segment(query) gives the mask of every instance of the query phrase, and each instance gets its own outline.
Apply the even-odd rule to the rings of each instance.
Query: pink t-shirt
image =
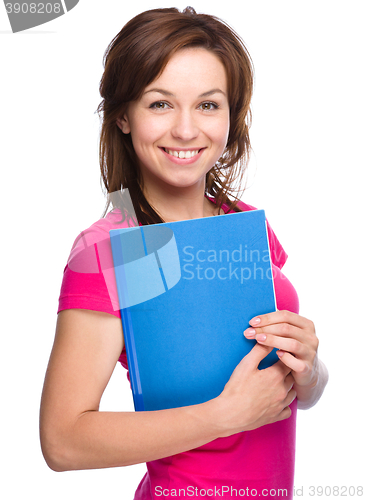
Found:
[[[291,404],[292,414],[288,419],[224,438],[219,438],[196,449],[147,463],[147,472],[136,491],[135,500],[148,500],[160,498],[196,498],[207,497],[231,499],[247,496],[272,496],[289,499],[293,497],[295,450],[296,400]],[[126,227],[126,223],[118,223],[121,213],[116,209],[94,224],[77,238],[72,248],[69,260],[65,268],[59,301],[59,311],[72,308],[78,308],[106,312],[120,317],[109,239],[109,230],[121,227]],[[268,223],[268,235],[273,268],[274,284],[278,309],[299,313],[299,302],[295,289],[280,270],[288,257]],[[122,365],[128,370],[126,352],[124,347],[119,359]],[[252,206],[240,202],[238,206],[242,211],[255,210]],[[223,206],[224,211],[228,211],[228,206]]]

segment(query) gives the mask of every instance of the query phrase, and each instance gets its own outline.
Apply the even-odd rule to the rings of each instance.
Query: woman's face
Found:
[[[147,192],[151,189],[165,189],[172,186],[183,188],[198,186],[204,190],[206,174],[222,155],[228,139],[229,129],[229,105],[227,91],[227,78],[225,68],[217,56],[204,48],[188,48],[178,52],[170,59],[161,76],[146,88],[140,100],[131,102],[125,115],[116,122],[124,133],[130,133]]]

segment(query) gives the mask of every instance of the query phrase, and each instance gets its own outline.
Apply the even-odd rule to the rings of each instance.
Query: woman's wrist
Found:
[[[225,417],[227,413],[226,406],[222,400],[221,395],[202,404],[200,404],[195,407],[196,416],[200,421],[199,425],[205,429],[206,436],[209,441],[212,441],[218,438],[229,436],[232,432],[229,432],[229,427],[226,423],[226,419]]]
[[[329,378],[328,371],[326,367],[322,361],[318,359],[318,364],[317,368],[316,375],[311,383],[306,386],[297,386],[295,383],[294,388],[297,393],[298,409],[308,409],[315,405],[321,397]]]

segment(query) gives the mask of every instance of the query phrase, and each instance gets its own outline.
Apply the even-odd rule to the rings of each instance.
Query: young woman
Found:
[[[309,408],[320,398],[327,381],[327,372],[317,355],[318,341],[313,323],[298,314],[298,299],[294,288],[281,272],[287,256],[269,226],[269,239],[274,272],[278,311],[253,318],[244,336],[258,341],[251,352],[239,363],[220,396],[200,405],[149,412],[99,412],[100,399],[118,360],[127,368],[120,315],[110,297],[97,246],[110,229],[122,224],[120,211],[115,208],[76,240],[63,279],[55,340],[45,380],[41,406],[40,429],[42,449],[48,465],[55,471],[115,467],[147,462],[148,471],[137,490],[135,499],[149,500],[161,496],[222,496],[232,498],[255,491],[262,496],[274,488],[278,497],[292,498],[293,487],[296,407]],[[128,188],[140,225],[214,216],[229,212],[255,209],[233,197],[233,183],[241,179],[249,157],[250,145],[248,135],[253,76],[250,58],[240,38],[222,21],[187,8],[181,14],[176,8],[146,11],[130,21],[112,41],[105,55],[105,69],[100,88],[103,100],[99,108],[103,121],[100,151],[102,177],[108,193]],[[277,348],[278,362],[264,370],[258,370],[258,364],[273,347]],[[85,267],[81,273],[74,269],[74,256]],[[86,240],[89,249],[96,249],[94,254],[80,252]]]

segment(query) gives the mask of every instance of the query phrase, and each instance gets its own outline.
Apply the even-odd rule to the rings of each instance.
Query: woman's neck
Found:
[[[159,214],[165,222],[169,222],[207,217],[218,215],[217,206],[204,195],[204,189],[196,190],[182,190],[180,189],[174,192],[165,191],[163,194],[153,193],[153,195],[148,192],[145,193],[146,198],[150,204]]]

